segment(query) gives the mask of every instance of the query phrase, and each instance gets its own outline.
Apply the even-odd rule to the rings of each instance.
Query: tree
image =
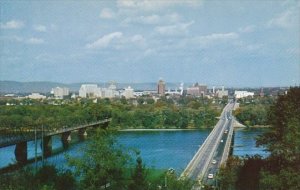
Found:
[[[289,91],[284,95],[279,96],[276,103],[271,108],[269,119],[271,126],[270,130],[260,136],[257,140],[257,145],[264,145],[271,153],[264,168],[262,173],[261,186],[264,187],[273,184],[273,189],[282,189],[283,186],[286,189],[299,189],[300,187],[299,173],[300,169],[300,87],[289,88]]]
[[[227,161],[226,166],[222,166],[219,173],[217,177],[219,182],[220,189],[224,189],[229,190],[235,189],[235,184],[238,178],[238,173],[242,163],[242,161],[240,158],[236,157],[229,157]]]
[[[130,160],[129,154],[126,153],[116,142],[113,132],[108,130],[98,129],[94,136],[92,138],[88,145],[84,149],[84,155],[80,158],[68,158],[71,165],[76,167],[76,173],[79,177],[82,188],[91,190],[104,188],[105,189],[125,189],[125,171],[126,167]]]
[[[257,145],[264,145],[271,152],[271,156],[275,158],[276,157],[280,162],[284,160],[288,162],[294,162],[299,163],[300,159],[300,87],[291,88],[286,95],[279,96],[277,101],[275,105],[271,107],[269,121],[272,125],[269,131],[261,135],[257,140]],[[277,163],[280,165],[282,163]],[[298,166],[300,167],[300,163]]]
[[[261,156],[257,155],[253,155],[255,156],[247,156],[243,158],[243,162],[244,162],[241,168],[240,169],[238,177],[236,184],[236,189],[241,190],[250,190],[259,189],[259,185],[260,175],[261,170],[264,164],[264,161]]]
[[[148,186],[146,178],[147,178],[147,172],[145,167],[142,163],[142,158],[140,156],[140,152],[137,152],[136,167],[133,173],[132,174],[132,182],[129,186],[129,190],[143,190],[148,189],[147,185]]]

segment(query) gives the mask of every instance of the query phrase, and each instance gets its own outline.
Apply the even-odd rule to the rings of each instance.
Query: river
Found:
[[[207,130],[196,130],[174,131],[149,131],[119,132],[117,139],[120,144],[126,147],[136,148],[140,150],[142,158],[147,167],[153,167],[159,169],[166,169],[172,167],[179,173],[184,169],[208,135],[211,130],[205,129]],[[233,153],[235,155],[241,156],[259,154],[263,156],[269,155],[263,149],[255,147],[255,137],[263,132],[259,129],[255,129],[253,130],[236,130],[234,140],[235,145]],[[67,167],[67,162],[65,158],[65,153],[75,157],[82,155],[82,148],[87,142],[81,142],[72,144],[67,151],[55,155],[47,159],[48,163],[52,163],[60,167]],[[14,163],[14,150],[15,146],[11,146],[0,149],[0,168],[12,163]],[[28,142],[28,158],[34,158],[35,152],[35,146],[33,141]],[[52,142],[53,149],[62,149],[61,141],[59,136],[54,136]],[[72,140],[77,140],[76,134],[72,134]],[[40,146],[38,146],[38,156],[41,153]]]

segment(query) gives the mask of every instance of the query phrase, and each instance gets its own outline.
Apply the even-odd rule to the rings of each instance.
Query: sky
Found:
[[[196,82],[209,85],[222,85],[234,87],[287,86],[300,84],[300,0],[283,1],[279,0],[232,0],[222,1],[214,0],[210,1],[200,0],[195,1],[141,0],[93,1],[68,0],[60,1],[12,1],[1,0],[0,5],[0,80],[27,81],[48,81],[68,83],[81,82],[105,82],[109,81],[138,83],[143,82],[156,82],[161,78],[168,82]]]

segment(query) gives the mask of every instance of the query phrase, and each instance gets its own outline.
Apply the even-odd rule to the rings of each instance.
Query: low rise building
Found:
[[[38,93],[32,93],[32,94],[27,96],[28,98],[33,99],[46,99],[46,96],[42,95]]]
[[[253,97],[254,96],[254,92],[242,91],[235,91],[234,96],[236,96],[234,97],[238,99],[240,98],[249,97],[247,96]]]
[[[193,96],[205,96],[207,93],[207,86],[205,85],[200,85],[197,83],[196,83],[191,87],[187,88],[187,94]]]
[[[221,89],[223,90],[218,90],[216,91],[216,95],[218,98],[222,98],[223,97],[228,96],[228,90],[224,90],[224,88]]]

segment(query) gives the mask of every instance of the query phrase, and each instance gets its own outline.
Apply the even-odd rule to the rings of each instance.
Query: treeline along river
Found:
[[[187,130],[165,131],[127,131],[119,132],[117,139],[120,144],[128,148],[135,148],[141,151],[142,158],[147,167],[153,167],[157,169],[167,169],[171,167],[175,169],[178,173],[182,172],[206,138],[211,130],[209,129],[205,129],[201,130]],[[263,149],[255,147],[255,137],[263,132],[261,129],[244,130],[240,129],[235,131],[233,155],[242,156],[259,154],[263,156],[268,155]],[[65,155],[67,154],[73,157],[81,156],[82,152],[81,149],[86,145],[88,140],[81,142],[78,141],[77,134],[73,133],[72,136],[72,142],[74,142],[66,151],[62,151],[62,144],[59,136],[52,136],[52,149],[56,152],[60,152],[48,158],[47,157],[47,162],[51,163],[59,167],[68,167]],[[14,155],[15,145],[6,147],[0,149],[0,169],[11,164],[15,163],[15,157]],[[28,158],[34,159],[35,155],[35,144],[33,140],[28,143]],[[37,154],[41,156],[40,139],[37,143],[38,145]]]

